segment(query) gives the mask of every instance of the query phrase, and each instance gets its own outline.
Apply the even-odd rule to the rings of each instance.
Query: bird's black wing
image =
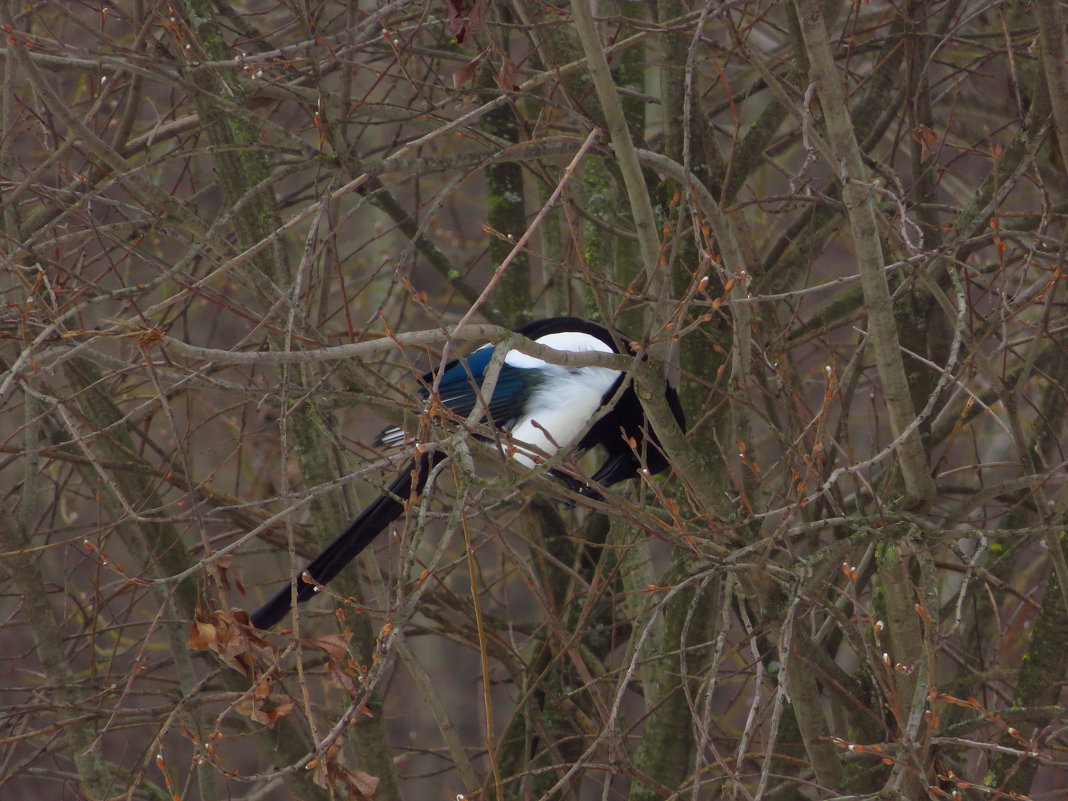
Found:
[[[591,484],[607,487],[637,475],[643,466],[652,474],[660,473],[670,465],[658,437],[645,416],[639,398],[629,383],[619,395],[615,406],[595,422],[579,444],[579,449],[587,449],[599,444],[605,448],[607,458],[591,478]],[[676,390],[669,385],[665,385],[665,399],[681,430],[686,431],[686,420]],[[582,493],[595,498],[599,495],[591,485],[580,489]],[[604,402],[609,403],[618,391],[618,384],[606,394]]]

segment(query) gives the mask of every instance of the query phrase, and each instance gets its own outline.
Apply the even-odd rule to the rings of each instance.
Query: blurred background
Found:
[[[1066,485],[1068,62],[1064,3],[435,0],[120,0],[0,2],[0,494],[0,796],[6,799],[602,799],[1061,798],[1068,783]],[[689,427],[664,438],[674,470],[621,485],[592,504],[430,414],[416,391],[425,370],[535,318],[576,314],[620,329],[647,358],[645,380],[677,384]],[[424,497],[326,591],[268,634],[249,629],[246,618],[374,498],[411,454],[370,445],[382,426],[398,425],[452,454]],[[565,466],[592,475],[598,453]],[[456,323],[500,326],[452,337]],[[370,342],[342,358],[324,348]]]

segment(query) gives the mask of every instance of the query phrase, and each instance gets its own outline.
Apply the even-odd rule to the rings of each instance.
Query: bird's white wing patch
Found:
[[[620,371],[599,367],[569,367],[552,364],[514,349],[509,351],[504,360],[507,365],[517,368],[539,370],[540,378],[525,405],[525,411],[511,427],[511,436],[517,447],[514,458],[528,467],[534,467],[541,459],[541,453],[552,455],[558,450],[572,444],[586,428],[600,407],[602,400],[620,375]],[[563,352],[615,352],[609,345],[592,335],[578,332],[559,332],[539,337],[535,342]],[[382,432],[376,440],[379,445],[391,447],[405,443],[408,438],[404,431],[392,426]],[[441,399],[445,405],[456,398],[450,397]],[[529,450],[522,445],[532,446]]]
[[[600,367],[567,367],[553,364],[512,349],[505,357],[505,363],[517,368],[540,369],[542,377],[526,403],[525,414],[516,421],[511,430],[512,439],[519,445],[526,444],[538,450],[516,449],[515,458],[526,466],[535,467],[539,457],[534,454],[539,451],[552,455],[559,449],[572,444],[585,429],[600,407],[602,399],[620,375],[619,371]],[[596,337],[580,332],[558,332],[538,338],[537,343],[565,352],[613,352],[611,347]]]
[[[607,353],[613,353],[612,348],[598,338],[588,334],[576,332],[560,332],[546,335],[535,340],[539,344],[564,352],[582,352],[595,351]],[[548,365],[545,361],[514,349],[509,351],[505,358],[505,363],[515,367],[532,369]]]

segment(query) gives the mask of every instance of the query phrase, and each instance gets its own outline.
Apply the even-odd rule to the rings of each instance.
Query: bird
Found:
[[[628,373],[605,367],[556,365],[522,352],[521,345],[509,349],[502,359],[486,410],[489,423],[510,435],[510,456],[526,467],[534,468],[563,448],[579,454],[601,445],[607,457],[588,482],[580,482],[554,469],[548,472],[566,482],[571,489],[591,498],[599,498],[598,487],[608,487],[646,471],[655,475],[670,466],[659,440],[648,422]],[[431,470],[447,457],[441,450],[425,449],[401,470],[382,494],[306,566],[295,582],[297,602],[309,600],[405,511],[406,505],[423,491]],[[490,375],[496,346],[489,344],[422,376],[420,393],[425,401],[433,395],[437,403],[457,418],[466,419],[481,401],[479,394],[485,379]],[[530,322],[515,331],[538,344],[564,352],[625,353],[630,339],[595,322],[575,317],[553,317]],[[290,611],[294,592],[291,581],[250,617],[251,624],[260,630],[272,628]],[[411,442],[399,427],[388,427],[375,438],[375,444],[389,447]],[[685,430],[685,418],[676,390],[665,381],[664,397],[680,428]]]

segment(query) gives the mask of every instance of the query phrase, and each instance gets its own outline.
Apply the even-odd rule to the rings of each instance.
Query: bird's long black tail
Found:
[[[423,454],[408,464],[387,488],[386,492],[370,505],[304,569],[318,585],[325,585],[372,542],[386,527],[403,513],[406,501],[411,497],[419,495],[424,488],[432,468],[446,457],[441,453],[436,451]],[[268,629],[280,621],[291,610],[293,590],[288,584],[251,616],[252,625],[260,629]],[[296,599],[302,603],[315,595],[315,586],[298,575],[296,582]]]

